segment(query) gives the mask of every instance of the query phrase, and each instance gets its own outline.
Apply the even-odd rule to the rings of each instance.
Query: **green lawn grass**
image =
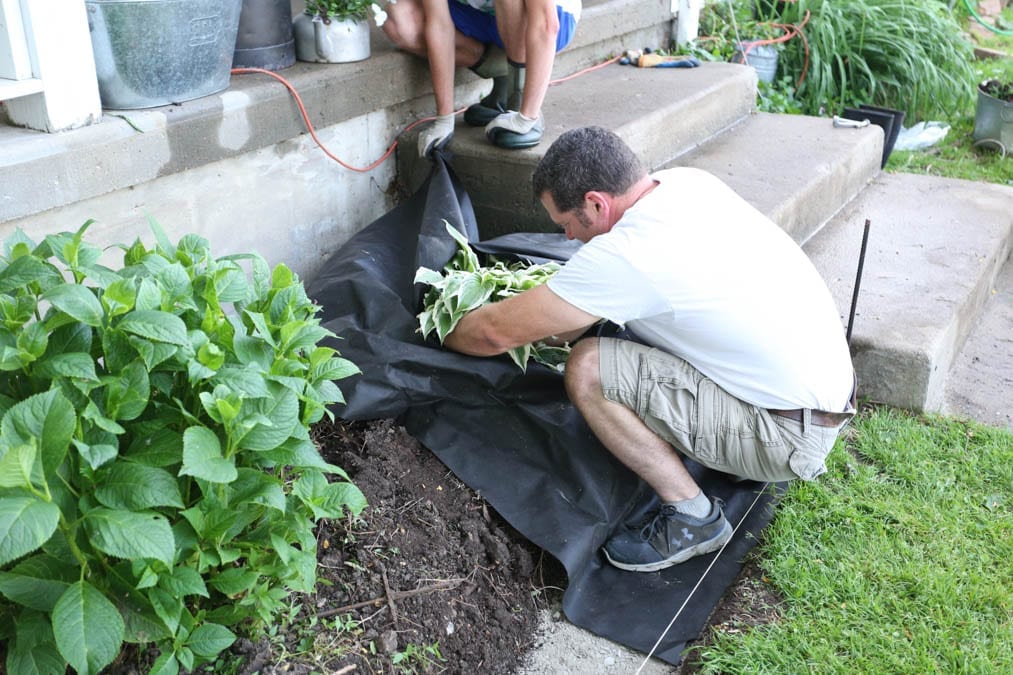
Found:
[[[1013,186],[1013,148],[1007,148],[1005,157],[992,145],[988,144],[975,148],[973,136],[976,110],[972,109],[963,115],[951,120],[941,120],[951,125],[946,137],[934,146],[923,150],[909,151],[894,151],[890,156],[886,171],[923,174],[988,182]],[[1004,81],[1013,81],[1013,58],[980,60],[976,64],[976,72],[979,82],[992,79]],[[998,43],[1013,54],[1013,38],[1005,38]]]
[[[702,673],[1013,673],[1013,433],[936,416],[915,416],[887,408],[862,413],[828,459],[829,472],[812,483],[793,482],[763,536],[758,559],[766,578],[785,599],[779,621],[747,631],[717,633],[712,643],[687,658],[702,662]]]
[[[951,123],[946,137],[934,146],[921,150],[892,152],[885,168],[887,172],[912,173],[993,183],[1013,186],[1013,148],[1008,149],[1005,157],[993,146],[987,143],[975,148],[973,137],[974,115],[962,117]]]

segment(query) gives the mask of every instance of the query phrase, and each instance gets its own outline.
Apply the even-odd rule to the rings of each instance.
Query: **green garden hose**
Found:
[[[1013,36],[1013,31],[998,28],[984,21],[972,6],[969,0],[963,0],[964,4],[972,17],[981,25],[987,29],[1001,36]]]

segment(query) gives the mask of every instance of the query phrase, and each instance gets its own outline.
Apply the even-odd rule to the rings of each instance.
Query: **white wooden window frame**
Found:
[[[55,132],[86,125],[101,120],[101,109],[85,3],[81,0],[0,0],[0,95],[11,123],[42,131]]]

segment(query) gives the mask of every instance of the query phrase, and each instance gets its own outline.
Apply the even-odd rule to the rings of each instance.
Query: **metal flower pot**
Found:
[[[338,63],[359,61],[370,57],[370,28],[367,20],[347,20],[333,19],[325,20],[318,16],[299,14],[293,21],[293,29],[296,46],[296,58],[301,61],[324,63]]]
[[[104,108],[121,109],[147,108],[190,100],[222,91],[228,87],[233,54],[235,47],[242,0],[86,0],[101,101]]]
[[[984,88],[987,83],[982,83],[978,89],[978,100],[973,135],[976,145],[996,145],[1004,155],[1009,152],[1013,152],[1013,102],[1002,100],[985,92]]]
[[[758,80],[773,84],[776,75],[778,62],[778,51],[774,46],[760,44],[756,42],[738,42],[735,47],[731,60],[732,63],[743,63],[752,67],[757,72]]]

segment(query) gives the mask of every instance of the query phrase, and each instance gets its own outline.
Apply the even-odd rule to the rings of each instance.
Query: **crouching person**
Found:
[[[653,572],[720,548],[733,533],[718,502],[705,495],[685,467],[682,455],[734,477],[761,481],[812,480],[826,470],[825,459],[844,425],[854,416],[855,375],[839,316],[828,288],[799,246],[780,228],[715,177],[695,168],[676,168],[649,174],[621,138],[603,128],[591,127],[567,131],[554,142],[534,172],[533,189],[549,216],[571,238],[585,243],[547,284],[468,313],[444,344],[469,355],[491,355],[550,336],[573,340],[602,318],[625,327],[637,341],[586,337],[575,344],[566,366],[565,383],[570,398],[604,446],[655,490],[662,504],[647,522],[619,530],[604,545],[608,562],[625,570]]]

